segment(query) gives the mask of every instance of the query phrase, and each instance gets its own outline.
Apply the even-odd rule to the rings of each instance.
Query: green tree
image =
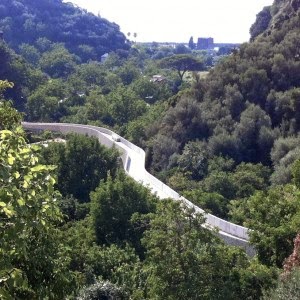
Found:
[[[238,162],[242,160],[241,157],[240,145],[241,141],[235,136],[226,132],[221,132],[210,137],[209,140],[208,145],[212,155],[217,156],[228,157],[233,160]]]
[[[192,189],[196,187],[197,186],[197,182],[190,179],[189,174],[190,173],[185,172],[175,171],[175,167],[170,170],[170,173],[172,173],[172,175],[168,174],[168,178],[166,182],[167,185],[178,192],[178,193],[182,193],[183,191]],[[172,165],[172,160],[174,157],[172,157],[171,162]],[[175,156],[174,154],[175,158],[176,160],[176,155]]]
[[[182,44],[177,44],[173,52],[175,53],[173,54],[184,54],[191,53],[191,50],[183,44],[181,43]]]
[[[170,85],[166,82],[161,82],[158,84],[154,82],[151,81],[149,77],[140,77],[132,83],[131,88],[136,92],[139,97],[145,101],[150,104],[152,104],[159,100],[166,100],[172,95]]]
[[[6,129],[10,130],[17,126],[19,126],[22,118],[21,114],[15,110],[12,106],[11,102],[9,102],[2,98],[4,93],[7,88],[11,88],[13,87],[13,83],[9,82],[6,80],[0,80],[0,130]]]
[[[60,117],[63,116],[64,112],[63,101],[65,100],[67,93],[66,89],[67,87],[59,78],[54,80],[48,80],[45,84],[41,84],[30,96],[26,105],[29,120],[34,121],[59,121]]]
[[[299,159],[300,153],[299,142],[299,138],[295,137],[288,137],[286,138],[278,138],[275,142],[271,152],[271,156],[274,167],[274,171],[271,177],[271,181],[273,185],[277,184],[286,184],[291,182],[292,178],[292,170],[293,164]]]
[[[140,76],[140,71],[137,67],[133,61],[126,61],[121,68],[120,67],[117,73],[118,75],[121,79],[124,85],[128,85],[130,84]]]
[[[183,77],[186,72],[189,71],[200,71],[204,69],[204,65],[203,61],[196,58],[190,55],[186,54],[177,54],[179,55],[175,55],[168,57],[165,58],[160,61],[160,66],[164,68],[169,68],[177,71],[178,74],[181,82],[183,81]]]
[[[96,244],[96,239],[92,219],[89,215],[88,217],[80,221],[68,223],[61,227],[59,240],[63,241],[65,246],[63,254],[69,258],[69,264],[68,266],[71,271],[77,273],[78,281],[81,288],[83,288],[96,283],[100,279],[107,280],[124,288],[124,290],[131,293],[138,285],[134,280],[136,273],[140,267],[140,261],[133,248],[128,245],[121,247],[114,244],[102,246]]]
[[[173,138],[166,135],[159,134],[157,135],[156,135],[152,145],[153,147],[153,151],[151,159],[152,159],[152,168],[156,171],[161,171],[169,168],[170,162],[171,157],[179,153],[179,143],[174,139]]]
[[[136,233],[133,225],[130,221],[134,213],[146,214],[154,210],[156,199],[156,197],[151,194],[150,190],[137,183],[132,179],[124,174],[123,172],[119,172],[114,180],[109,176],[106,182],[100,184],[96,191],[91,194],[92,204],[91,208],[96,236],[98,244],[105,244],[130,242],[135,246],[139,244],[140,235]]]
[[[292,132],[299,129],[298,117],[300,110],[298,103],[300,98],[300,88],[294,88],[288,90],[284,92],[276,92],[273,90],[270,92],[267,98],[267,111],[272,118],[273,123],[277,126],[281,126],[283,132],[289,132],[294,133]],[[280,75],[282,75],[282,70],[279,70]],[[287,120],[291,121],[285,124]],[[284,62],[285,60],[284,56],[283,58]]]
[[[182,204],[168,199],[158,203],[157,214],[150,214],[150,227],[145,233],[142,241],[146,248],[146,258],[144,268],[148,269],[147,288],[147,295],[149,299],[244,299],[245,295],[253,294],[253,298],[261,292],[261,286],[257,283],[254,290],[250,282],[250,274],[252,274],[251,280],[254,282],[255,274],[249,269],[248,275],[243,275],[241,270],[247,269],[249,264],[245,256],[239,250],[224,246],[218,238],[216,234],[203,227],[204,217]],[[267,271],[264,277],[268,278]]]
[[[116,123],[121,126],[126,124],[131,121],[143,114],[146,110],[146,103],[140,99],[136,94],[131,88],[119,87],[112,92],[106,96],[107,100],[110,104],[110,112]]]
[[[0,80],[0,96],[3,97],[3,95],[4,91],[8,88],[11,88],[15,85],[11,82],[6,81],[8,80]]]
[[[271,14],[271,6],[267,6],[263,8],[263,10],[256,15],[256,20],[254,24],[250,27],[251,40],[254,40],[257,36],[265,31],[268,27],[272,17]]]
[[[218,172],[214,171],[205,178],[202,182],[203,190],[209,193],[217,193],[221,195],[227,199],[234,199],[236,195],[236,188],[235,183],[232,177],[226,172],[222,171]]]
[[[48,147],[42,150],[45,161],[49,164],[54,164],[58,166],[57,170],[58,182],[57,186],[59,190],[64,196],[73,194],[72,195],[81,202],[88,202],[90,192],[94,190],[99,184],[101,180],[106,178],[108,171],[113,175],[116,173],[117,166],[118,152],[114,149],[107,148],[100,144],[96,138],[88,137],[81,135],[71,134],[65,144],[50,143]]]
[[[299,190],[294,186],[288,185],[275,187],[267,192],[258,192],[247,200],[243,205],[239,213],[243,216],[244,224],[245,225],[253,230],[250,233],[250,242],[255,246],[259,260],[263,263],[270,266],[272,265],[281,267],[285,258],[292,252],[293,246],[293,240],[296,235],[299,228],[300,221],[299,216],[300,209],[299,194]]]
[[[208,153],[207,144],[204,142],[195,141],[191,141],[186,144],[181,155],[178,160],[178,164],[181,169],[185,172],[190,172],[193,179],[197,180],[201,179],[207,175],[208,163],[208,158],[209,154]]]
[[[0,236],[1,240],[0,251],[0,299],[17,299],[21,298],[32,299],[39,297],[62,298],[72,290],[72,275],[66,268],[65,259],[60,256],[60,252],[53,229],[53,225],[61,220],[61,214],[56,203],[59,194],[53,188],[55,181],[51,174],[53,167],[46,166],[39,163],[39,159],[36,153],[38,146],[29,146],[23,136],[24,134],[20,127],[12,131],[4,130],[0,131],[0,213],[1,217],[0,224]]]
[[[245,198],[253,195],[255,191],[259,190],[266,191],[269,185],[269,182],[271,171],[268,167],[264,166],[261,164],[242,163],[236,167],[234,174],[232,174],[232,178],[236,189],[236,197],[241,198]]]
[[[243,161],[257,162],[263,160],[266,155],[271,150],[272,144],[270,145],[270,149],[260,149],[260,137],[261,133],[264,128],[271,129],[271,120],[269,116],[258,106],[252,104],[246,109],[245,109],[241,115],[240,120],[235,129],[234,134],[240,140],[241,144],[241,149],[243,157]]]
[[[209,129],[204,119],[203,113],[199,104],[196,100],[189,96],[185,95],[180,98],[175,106],[171,106],[165,114],[162,121],[160,132],[161,133],[173,138],[179,143],[183,145],[190,140],[201,139],[206,138],[209,134]]]
[[[285,259],[283,268],[284,270],[278,279],[277,286],[276,288],[269,291],[267,291],[265,299],[270,299],[268,300],[275,299],[273,300],[282,299],[298,299],[300,295],[300,285],[299,287],[300,271],[299,267],[300,265],[300,237],[299,232],[294,240],[294,248],[292,253],[289,257]]]
[[[233,119],[235,119],[235,120],[239,118],[241,113],[245,108],[245,102],[243,96],[240,91],[237,85],[238,84],[236,84],[232,86],[230,85],[226,86],[225,93],[225,98],[223,101],[224,104],[229,110]]]
[[[29,44],[21,44],[19,47],[20,54],[31,64],[36,66],[38,63],[40,58],[40,54],[38,50],[33,46]]]
[[[24,43],[32,45],[36,44],[41,52],[49,51],[49,47],[56,43],[64,42],[67,49],[70,52],[82,55],[82,60],[95,59],[95,55],[99,61],[103,54],[121,49],[126,52],[130,47],[126,42],[125,34],[121,33],[118,25],[93,14],[87,12],[83,9],[72,4],[56,0],[51,2],[43,0],[40,1],[38,7],[34,2],[30,1],[23,2],[18,0],[8,2],[1,6],[1,29],[5,31],[5,38],[8,43],[17,49],[20,44]]]
[[[45,52],[42,56],[40,60],[40,65],[43,71],[45,72],[52,77],[57,78],[61,77],[65,78],[69,75],[75,70],[75,65],[76,67],[77,60],[76,56],[70,53],[67,49],[60,45],[53,47],[52,51]]]
[[[221,195],[216,192],[210,192],[210,193],[200,190],[192,189],[194,190],[184,192],[184,196],[197,206],[203,209],[207,212],[224,219],[227,219],[228,207],[227,209],[228,201],[225,197]]]
[[[110,105],[107,100],[107,98],[97,89],[93,89],[86,98],[85,104],[84,107],[80,107],[80,112],[84,112],[86,121],[91,121],[100,122],[100,124],[113,125],[114,121],[114,120],[110,112]]]
[[[83,89],[86,88],[94,88],[98,86],[103,86],[105,83],[105,77],[107,76],[107,72],[101,63],[93,61],[85,64],[81,64],[80,68],[76,69],[75,73],[71,74],[70,78],[68,79],[73,88],[75,93],[79,91],[81,87],[79,86],[78,85],[77,81],[78,79],[83,81],[84,83]]]
[[[195,45],[192,35],[190,39],[189,40],[189,44],[188,42],[189,47],[191,50],[195,49]]]
[[[1,64],[0,73],[0,80],[4,81],[7,80],[14,83],[13,86],[5,91],[4,94],[5,98],[13,100],[15,106],[24,109],[24,105],[27,95],[26,91],[31,90],[31,86],[33,78],[32,74],[34,73],[31,68],[27,65],[22,57],[16,54],[9,48],[7,44],[0,40],[0,66]],[[37,78],[35,78],[38,82]]]
[[[89,60],[93,60],[93,61],[97,60],[97,54],[94,47],[87,45],[79,45],[77,50],[76,53],[80,58],[81,60],[81,62],[88,62]]]
[[[22,115],[15,110],[12,106],[11,102],[3,101],[0,100],[0,130],[7,129],[11,130],[15,127],[19,125],[22,119]]]

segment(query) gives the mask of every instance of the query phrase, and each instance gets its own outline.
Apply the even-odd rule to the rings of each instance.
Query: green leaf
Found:
[[[28,182],[29,183],[32,179],[33,178],[32,175],[25,175],[24,178],[24,180]]]
[[[27,181],[24,181],[23,186],[23,188],[27,189],[29,185]]]
[[[15,160],[15,158],[10,155],[8,157],[8,163],[9,165],[13,165],[13,164]]]
[[[5,207],[6,205],[6,203],[2,202],[0,202],[0,207]]]
[[[25,203],[24,199],[21,198],[17,200],[17,201],[20,206],[24,206],[25,204]]]
[[[30,144],[31,149],[35,151],[37,151],[41,149],[41,146],[36,145],[32,144],[31,146]]]
[[[14,173],[14,176],[17,180],[20,176],[20,173],[18,171]]]
[[[49,169],[44,165],[38,165],[32,168],[31,169],[32,172],[38,172]]]
[[[31,152],[31,149],[27,148],[24,148],[20,150],[20,154],[26,154]]]
[[[53,177],[50,177],[49,181],[52,186],[55,186],[53,185],[57,182],[56,181]]]
[[[1,135],[6,136],[12,135],[12,131],[8,130],[2,130],[1,133]]]
[[[6,207],[4,207],[3,210],[4,213],[9,217],[13,216],[15,213],[13,210],[9,209]]]

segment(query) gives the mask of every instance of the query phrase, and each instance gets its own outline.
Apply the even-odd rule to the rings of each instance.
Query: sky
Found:
[[[254,22],[257,14],[261,11],[263,7],[272,4],[274,0],[172,0],[99,0],[66,0],[66,2],[71,2],[91,12],[119,25],[121,30],[124,34],[131,33],[130,39],[133,39],[133,33],[137,34],[136,42],[183,42],[187,43],[192,35],[196,43],[198,37],[213,37],[216,43],[240,43],[249,41],[249,29]]]

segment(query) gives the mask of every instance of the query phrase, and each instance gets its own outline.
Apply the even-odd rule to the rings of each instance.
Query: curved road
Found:
[[[34,123],[22,122],[24,129],[35,130],[44,130],[55,131],[63,133],[68,133],[72,132],[96,137],[100,143],[108,147],[112,147],[115,146],[120,152],[124,168],[127,174],[137,181],[148,187],[160,198],[171,198],[175,200],[182,201],[187,205],[194,208],[196,212],[204,213],[206,220],[206,225],[209,227],[217,228],[221,237],[229,244],[244,247],[249,255],[254,255],[254,250],[248,243],[249,238],[248,233],[248,228],[237,225],[224,220],[210,214],[205,213],[202,209],[196,206],[152,175],[145,169],[145,151],[123,138],[119,136],[112,131],[105,128],[87,125],[60,123]]]

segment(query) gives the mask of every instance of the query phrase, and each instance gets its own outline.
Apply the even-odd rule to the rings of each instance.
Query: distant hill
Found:
[[[125,51],[130,47],[126,43],[126,39],[125,34],[121,33],[118,25],[107,20],[89,13],[85,10],[75,6],[71,3],[64,3],[60,0],[2,0],[0,3],[0,30],[3,31],[5,40],[10,46],[16,50],[23,43],[41,47],[51,43],[64,43],[66,48],[72,53],[77,55],[85,60],[92,59],[99,59],[104,53],[120,49]]]
[[[263,33],[264,37],[270,35],[275,31],[273,30],[279,29],[292,18],[297,17],[297,13],[299,13],[300,4],[300,0],[275,0],[273,4],[269,6],[264,7],[262,11],[257,14],[256,20],[254,24],[250,27],[251,40]]]

